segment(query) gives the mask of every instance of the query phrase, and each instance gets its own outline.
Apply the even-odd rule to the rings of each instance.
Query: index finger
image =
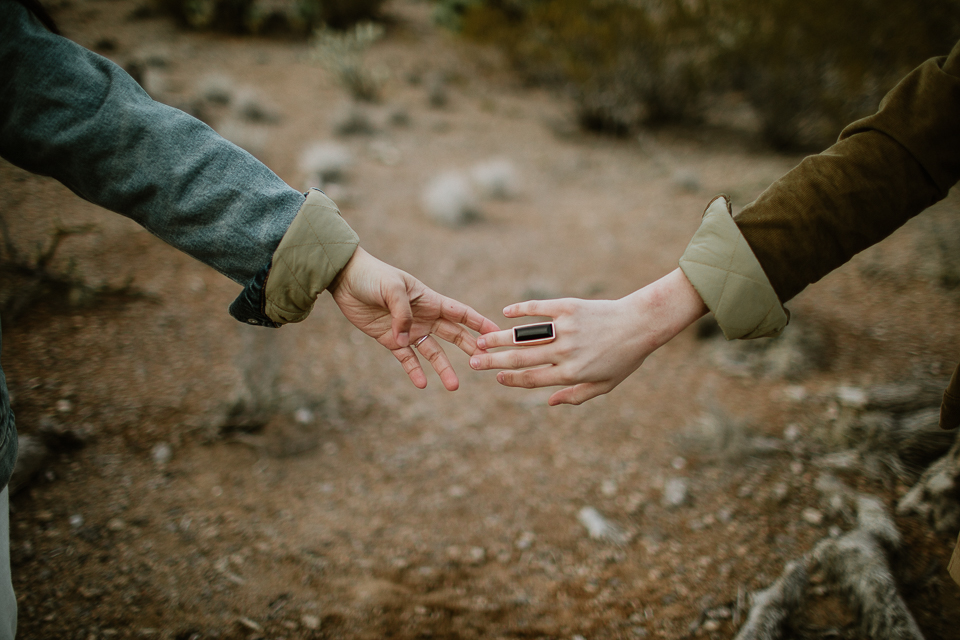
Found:
[[[509,305],[502,310],[505,317],[514,318],[528,316],[541,316],[555,318],[560,314],[562,300],[531,300]]]
[[[500,330],[496,324],[467,305],[451,298],[443,297],[441,305],[441,316],[445,319],[458,324],[461,324],[482,334]]]

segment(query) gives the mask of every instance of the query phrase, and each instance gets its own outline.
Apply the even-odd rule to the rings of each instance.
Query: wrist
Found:
[[[651,342],[651,350],[656,349],[669,341],[709,311],[699,294],[681,270],[678,268],[668,274],[628,296],[632,301],[636,311],[649,325],[645,330]]]

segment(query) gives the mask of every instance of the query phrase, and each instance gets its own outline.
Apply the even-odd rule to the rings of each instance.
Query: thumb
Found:
[[[383,297],[392,319],[391,323],[393,336],[399,346],[404,347],[409,346],[409,335],[413,322],[413,315],[410,304],[409,294],[403,278],[391,279],[389,283],[384,283]]]

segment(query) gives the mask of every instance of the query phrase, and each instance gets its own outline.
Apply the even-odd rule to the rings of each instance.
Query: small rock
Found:
[[[780,482],[773,485],[770,495],[772,501],[778,504],[785,502],[789,494],[789,487],[785,482]]]
[[[237,620],[238,623],[250,630],[255,631],[262,631],[262,626],[256,622],[249,618],[241,616]]]
[[[70,515],[69,522],[71,527],[75,529],[82,527],[84,523],[84,519],[82,515],[78,514]]]
[[[304,627],[309,630],[314,631],[319,630],[321,626],[321,620],[318,616],[309,614],[304,614],[301,618],[301,622]]]
[[[535,539],[535,535],[531,532],[524,532],[518,539],[515,544],[516,548],[520,550],[524,550],[529,549],[532,545]]]
[[[678,507],[686,503],[688,496],[688,484],[686,479],[682,478],[672,478],[666,481],[663,491],[662,500],[663,506],[670,508]]]
[[[106,526],[107,529],[114,532],[118,532],[123,530],[127,527],[125,521],[119,518],[113,518],[109,520]]]
[[[808,396],[807,389],[801,385],[789,385],[783,391],[783,396],[788,400],[794,402],[803,402]]]
[[[685,468],[687,463],[686,459],[682,457],[678,456],[673,458],[671,462],[671,466],[676,470],[681,470]]]
[[[58,413],[70,413],[73,409],[73,404],[70,400],[66,399],[61,399],[56,402],[56,409]]]
[[[868,402],[868,397],[867,392],[860,388],[843,386],[838,388],[836,393],[838,401],[844,406],[850,407],[856,409],[862,409],[866,407]]]
[[[822,512],[814,508],[807,508],[803,510],[802,515],[803,520],[812,525],[817,526],[823,523],[824,517]]]
[[[153,447],[151,454],[153,460],[156,465],[161,466],[166,465],[172,458],[173,451],[171,445],[167,443],[159,443]]]
[[[433,178],[428,184],[423,193],[422,202],[425,212],[435,221],[451,227],[459,227],[480,218],[480,209],[475,195],[468,180],[457,172],[447,172]]]
[[[622,531],[615,525],[611,523],[592,507],[583,507],[578,514],[578,520],[587,530],[590,538],[595,539],[607,540],[615,542],[624,542],[626,537]]]
[[[802,434],[801,429],[799,425],[795,423],[790,423],[784,430],[784,439],[789,442],[795,442],[800,438]]]
[[[294,414],[294,418],[297,423],[303,425],[307,425],[312,424],[315,418],[314,413],[310,409],[306,408],[299,408]]]
[[[486,550],[481,547],[471,547],[468,553],[467,559],[470,564],[477,565],[481,564],[485,561],[486,557]]]

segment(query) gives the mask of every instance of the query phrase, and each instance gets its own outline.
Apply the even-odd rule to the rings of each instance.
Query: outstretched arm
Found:
[[[504,385],[527,387],[566,385],[549,399],[551,405],[567,402],[577,404],[611,390],[640,366],[646,357],[707,311],[712,311],[727,339],[775,336],[785,327],[789,316],[781,304],[852,257],[857,252],[883,239],[906,221],[946,195],[960,177],[960,162],[956,153],[960,132],[955,114],[960,103],[960,43],[948,57],[929,60],[905,78],[884,100],[877,114],[847,126],[839,142],[821,154],[810,157],[768,189],[734,219],[728,201],[719,197],[710,202],[701,225],[680,261],[681,268],[619,301],[564,300],[522,303],[505,308],[506,316],[545,315],[555,319],[558,339],[547,345],[474,356],[470,365],[478,369],[504,369],[497,377]],[[478,340],[481,349],[511,346],[510,332],[499,332]]]
[[[619,300],[592,300],[570,299],[525,302],[508,306],[504,311],[506,317],[545,316],[554,319],[557,337],[552,343],[488,354],[486,350],[513,345],[511,331],[498,331],[481,336],[477,341],[479,348],[485,351],[471,357],[470,366],[476,370],[502,369],[496,379],[506,386],[533,388],[561,385],[565,387],[552,395],[548,401],[551,406],[565,403],[577,405],[610,391],[636,370],[649,355],[707,312],[707,307],[681,270],[677,269],[662,278]]]

